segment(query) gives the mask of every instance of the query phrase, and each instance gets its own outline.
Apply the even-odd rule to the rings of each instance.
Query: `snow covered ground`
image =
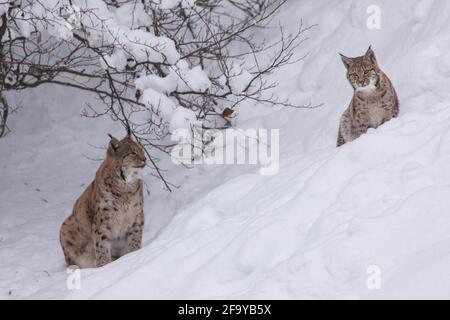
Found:
[[[232,298],[311,299],[344,298],[450,298],[450,32],[450,2],[442,0],[354,1],[292,0],[280,18],[284,25],[294,28],[302,17],[305,24],[318,24],[309,34],[310,39],[302,49],[311,51],[306,60],[277,74],[281,94],[299,102],[324,103],[323,107],[314,110],[249,108],[240,110],[238,127],[247,128],[280,128],[280,170],[275,176],[260,176],[258,167],[200,166],[190,170],[174,166],[167,174],[169,180],[181,186],[171,194],[164,191],[160,182],[147,175],[146,180],[150,194],[145,197],[146,222],[143,248],[102,268],[81,271],[81,290],[67,290],[67,274],[58,238],[60,224],[71,211],[74,201],[93,177],[108,141],[106,133],[122,134],[120,127],[106,120],[89,120],[79,116],[84,103],[92,98],[60,87],[44,87],[10,98],[23,107],[11,120],[12,133],[0,141],[0,299],[37,298],[64,298],[75,299],[98,298]],[[389,75],[400,97],[401,116],[337,150],[335,146],[339,116],[347,106],[352,93],[337,52],[352,56],[362,55],[371,43],[383,70]],[[381,10],[381,30],[371,30],[366,27],[368,5],[378,5]],[[367,284],[371,265],[380,273],[380,289],[372,290]]]

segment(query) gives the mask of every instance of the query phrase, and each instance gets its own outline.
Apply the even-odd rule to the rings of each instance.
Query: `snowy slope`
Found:
[[[308,24],[317,24],[303,50],[311,50],[308,58],[294,67],[285,69],[276,79],[280,82],[280,93],[298,102],[325,103],[322,108],[311,110],[244,108],[240,111],[239,127],[280,128],[280,170],[276,176],[260,176],[258,168],[222,167],[172,168],[168,179],[182,186],[171,195],[163,191],[160,183],[148,175],[146,179],[150,192],[146,197],[146,225],[143,249],[100,269],[82,271],[81,290],[67,291],[65,267],[58,240],[59,225],[70,212],[74,201],[93,176],[99,162],[87,158],[102,158],[106,141],[106,132],[121,134],[120,128],[105,120],[92,122],[78,116],[87,97],[79,98],[76,92],[46,87],[12,98],[24,105],[10,125],[14,132],[0,142],[0,298],[326,298],[450,298],[450,138],[450,11],[448,1],[366,1],[292,0],[280,18],[284,25],[294,28],[301,18]],[[351,93],[338,52],[351,56],[363,54],[370,43],[373,47],[381,66],[395,84],[401,103],[401,116],[339,149],[334,148],[339,117],[349,102]],[[367,7],[373,4],[381,6],[382,30],[366,29]],[[381,289],[367,289],[367,267],[377,265],[381,272]]]

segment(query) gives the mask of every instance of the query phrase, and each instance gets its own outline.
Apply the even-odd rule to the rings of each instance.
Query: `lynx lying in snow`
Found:
[[[337,143],[338,147],[347,142],[353,141],[361,135],[367,132],[368,128],[376,128],[385,122],[399,115],[399,104],[396,92],[390,80],[379,67],[373,51],[370,46],[364,56],[353,58],[346,57],[341,54],[342,61],[347,69],[347,78],[355,91],[349,107],[343,114],[340,121],[340,125]]]
[[[67,265],[77,265],[82,268],[93,267],[100,267],[125,254],[140,248],[144,221],[143,204],[143,184],[140,175],[145,165],[145,156],[141,147],[128,136],[120,141],[111,136],[106,158],[101,165],[94,180],[75,203],[72,214],[63,222],[60,232],[60,241]]]

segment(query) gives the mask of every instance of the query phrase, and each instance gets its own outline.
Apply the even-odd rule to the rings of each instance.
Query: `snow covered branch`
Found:
[[[131,130],[141,144],[149,150],[169,153],[172,145],[166,137],[173,131],[180,128],[190,128],[194,122],[201,120],[205,128],[226,128],[232,126],[239,107],[244,103],[277,105],[293,107],[303,107],[277,97],[274,90],[278,84],[269,81],[268,76],[284,66],[301,60],[305,55],[297,56],[296,52],[306,39],[303,35],[310,29],[301,24],[297,33],[286,34],[282,27],[278,27],[279,41],[267,43],[262,31],[274,32],[272,22],[277,13],[287,0],[124,0],[120,1],[88,0],[35,0],[12,1],[0,0],[0,25],[0,93],[10,90],[21,90],[49,83],[72,87],[96,94],[101,103],[95,106],[88,105],[84,113],[88,117],[109,116]],[[155,159],[153,163],[158,176],[162,176]]]

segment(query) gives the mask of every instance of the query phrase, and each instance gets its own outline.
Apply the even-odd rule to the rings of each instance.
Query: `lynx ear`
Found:
[[[120,141],[114,137],[110,134],[107,135],[111,138],[110,143],[110,145],[113,151],[116,151],[118,149]]]
[[[343,54],[339,53],[339,55],[340,55],[345,67],[347,68],[345,69],[349,69],[349,68],[351,65],[353,61],[353,59],[345,56]]]
[[[372,51],[371,47],[370,45],[364,56],[364,59],[375,65],[377,65],[377,61],[373,49]]]

